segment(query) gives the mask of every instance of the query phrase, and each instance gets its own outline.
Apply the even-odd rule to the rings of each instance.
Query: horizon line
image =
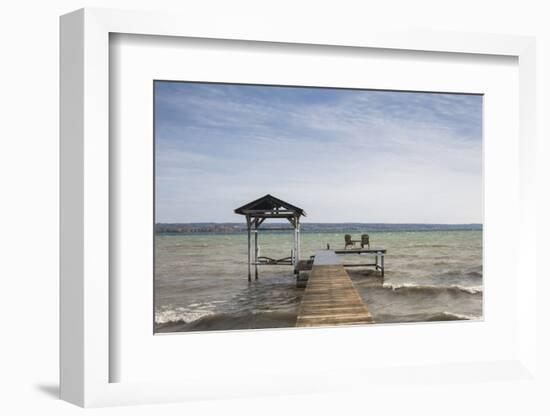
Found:
[[[379,224],[388,225],[483,225],[483,222],[458,222],[454,223],[436,222],[369,222],[349,221],[327,222],[318,222],[300,221],[301,224],[362,224],[381,225]],[[155,224],[246,224],[246,222],[222,221],[206,221],[184,222],[180,221],[172,222],[167,222],[161,221],[159,222],[155,222]],[[285,221],[273,221],[272,223],[285,223]]]

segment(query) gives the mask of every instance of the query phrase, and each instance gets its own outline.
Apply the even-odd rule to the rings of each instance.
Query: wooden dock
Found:
[[[330,250],[321,250],[315,256],[310,274],[299,309],[296,327],[310,327],[367,324],[375,323],[372,316],[354,286],[347,272],[334,251]]]

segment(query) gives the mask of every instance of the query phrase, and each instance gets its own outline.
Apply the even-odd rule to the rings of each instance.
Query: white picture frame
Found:
[[[491,373],[492,377],[518,381],[536,377],[536,260],[535,255],[536,231],[533,180],[535,176],[535,43],[533,38],[516,36],[456,33],[353,31],[331,32],[321,28],[304,31],[293,27],[282,28],[266,22],[228,21],[221,19],[206,24],[184,15],[99,9],[83,9],[61,17],[61,365],[61,398],[81,406],[95,406],[182,401],[200,398],[254,396],[276,390],[280,393],[315,392],[342,388],[341,378],[350,378],[358,388],[393,373],[386,368],[371,370],[369,378],[354,369],[333,370],[334,380],[318,381],[318,374],[309,373],[290,381],[286,374],[271,374],[268,380],[244,380],[222,389],[212,389],[211,380],[138,382],[111,382],[110,364],[119,358],[110,347],[110,307],[113,309],[109,276],[113,265],[109,250],[110,236],[110,196],[109,117],[109,37],[111,33],[269,42],[286,44],[329,45],[338,47],[375,48],[446,53],[502,55],[518,58],[519,68],[519,194],[518,261],[522,266],[522,284],[517,293],[517,318],[519,323],[517,354],[499,362],[443,363],[438,366],[418,364],[416,376],[423,380],[433,379],[435,373],[445,373],[448,379],[479,382],[471,373],[477,371]]]

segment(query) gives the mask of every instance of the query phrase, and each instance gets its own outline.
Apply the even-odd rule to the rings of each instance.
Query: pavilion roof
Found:
[[[246,215],[255,217],[278,218],[285,218],[298,216],[307,216],[303,209],[275,197],[269,194],[248,203],[234,210],[235,214]]]

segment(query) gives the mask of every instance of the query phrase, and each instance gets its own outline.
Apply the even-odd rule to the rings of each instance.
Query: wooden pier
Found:
[[[323,250],[316,253],[308,281],[299,309],[296,327],[310,327],[367,324],[375,323],[367,307],[359,295],[343,265],[334,250]]]

